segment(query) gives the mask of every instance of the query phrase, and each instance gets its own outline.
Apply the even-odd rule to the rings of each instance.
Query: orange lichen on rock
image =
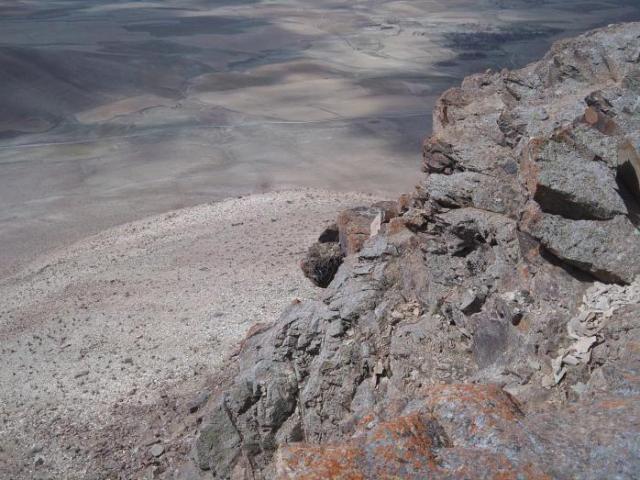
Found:
[[[523,465],[515,465],[505,455],[490,452],[486,450],[457,448],[447,451],[445,468],[449,471],[449,476],[444,478],[471,479],[511,480],[552,480],[550,476],[531,463],[527,463]]]
[[[339,445],[335,446],[317,446],[302,444],[292,444],[278,452],[276,459],[277,479],[319,480],[330,479],[343,480],[363,480],[365,477],[359,469],[359,461],[362,457],[363,453],[360,447]]]
[[[438,465],[434,449],[449,446],[448,440],[435,420],[430,417],[416,413],[381,423],[369,430],[363,425],[364,430],[342,444],[324,445],[293,444],[281,449],[277,455],[276,466],[278,479],[298,480],[333,479],[355,480],[369,478],[389,479],[404,478],[418,478],[428,472],[437,472]]]
[[[496,385],[458,384],[454,385],[437,385],[429,388],[427,392],[427,406],[435,412],[440,411],[444,408],[454,408],[477,409],[478,413],[489,415],[508,421],[516,421],[522,419],[524,415],[513,397]]]

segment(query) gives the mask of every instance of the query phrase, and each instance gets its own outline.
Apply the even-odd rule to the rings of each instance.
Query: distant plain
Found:
[[[521,66],[544,53],[552,40],[611,22],[640,18],[638,0],[449,0],[391,1],[284,0],[280,1],[184,0],[133,2],[110,0],[40,2],[21,1],[0,3],[0,260],[0,277],[11,274],[35,256],[115,225],[174,209],[237,195],[298,187],[326,188],[337,191],[361,191],[390,196],[409,190],[419,176],[419,144],[430,128],[431,110],[437,95],[469,73],[483,69]]]

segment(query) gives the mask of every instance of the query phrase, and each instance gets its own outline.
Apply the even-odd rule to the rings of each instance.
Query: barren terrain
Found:
[[[204,376],[215,370],[252,325],[273,320],[291,300],[319,294],[301,274],[297,263],[322,226],[342,209],[407,192],[420,180],[420,144],[431,125],[431,111],[438,95],[470,72],[519,66],[541,55],[553,40],[610,22],[640,18],[637,0],[452,0],[339,2],[290,0],[272,2],[172,0],[166,2],[62,1],[20,2],[0,5],[0,337],[0,478],[122,478],[133,460],[146,459],[152,477],[175,452],[151,453],[156,445],[175,445],[174,436],[195,434],[197,425],[180,423],[198,399]]]
[[[430,127],[432,107],[438,94],[471,72],[522,65],[541,55],[553,39],[612,22],[639,18],[640,7],[635,0],[553,0],[544,2],[519,0],[426,0],[418,2],[373,0],[353,2],[294,0],[259,2],[251,0],[134,2],[110,0],[15,2],[0,7],[0,242],[0,276],[17,271],[24,262],[47,250],[122,223],[174,209],[242,194],[303,186],[345,191],[358,190],[394,195],[410,189],[417,180],[419,143]]]
[[[313,189],[258,195],[171,212],[112,229],[42,257],[15,276],[0,282],[0,354],[2,358],[0,412],[0,477],[4,478],[91,478],[91,459],[105,454],[101,449],[116,442],[128,442],[140,435],[153,436],[164,429],[168,422],[155,419],[167,407],[161,402],[164,397],[187,399],[179,408],[184,414],[186,402],[196,395],[206,373],[216,368],[252,324],[272,321],[292,299],[312,297],[316,291],[297,268],[297,262],[315,236],[319,225],[331,221],[340,209],[372,201],[370,195],[334,194]],[[122,429],[143,430],[123,439]],[[118,412],[137,410],[129,419]],[[144,438],[134,447],[145,448]]]

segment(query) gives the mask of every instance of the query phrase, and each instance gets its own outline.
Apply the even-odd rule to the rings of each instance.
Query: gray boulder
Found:
[[[534,208],[526,212],[521,228],[539,239],[546,249],[557,257],[605,282],[618,282],[631,283],[640,272],[640,260],[637,255],[640,250],[640,230],[625,216],[618,216],[606,221],[582,220],[570,220],[560,216],[541,213]]]
[[[523,176],[531,196],[540,206],[543,211],[570,219],[580,220],[582,219],[607,220],[619,215],[626,215],[628,211],[620,194],[615,172],[602,161],[598,161],[595,155],[588,157],[577,151],[575,147],[564,142],[548,141],[541,144],[533,143],[524,156],[525,167]]]

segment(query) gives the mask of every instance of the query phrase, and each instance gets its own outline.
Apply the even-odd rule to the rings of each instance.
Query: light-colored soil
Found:
[[[0,282],[0,385],[0,478],[92,478],[96,461],[103,462],[115,455],[112,442],[134,439],[162,432],[169,420],[161,420],[174,408],[161,408],[163,398],[190,398],[202,384],[204,375],[216,368],[253,323],[272,321],[292,299],[315,295],[318,291],[301,275],[297,262],[325,224],[330,223],[341,209],[375,200],[364,194],[338,194],[315,190],[300,190],[249,196],[172,212],[111,229],[40,258],[19,273]],[[148,448],[143,437],[137,448]]]

